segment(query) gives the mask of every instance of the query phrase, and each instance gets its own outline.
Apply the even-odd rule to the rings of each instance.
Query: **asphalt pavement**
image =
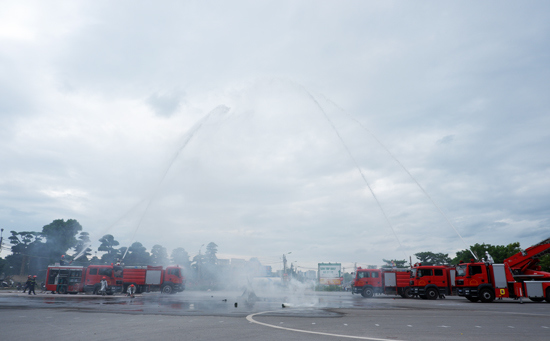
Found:
[[[276,294],[243,295],[238,292],[200,292],[188,291],[173,295],[150,293],[138,295],[133,299],[125,296],[63,295],[40,293],[36,296],[6,291],[0,293],[0,336],[3,340],[49,338],[79,340],[151,340],[155,339],[176,340],[338,340],[353,339],[378,340],[550,340],[550,303],[520,302],[506,299],[487,304],[470,302],[460,297],[450,297],[433,301],[397,297],[379,296],[369,299],[346,292],[283,292]]]

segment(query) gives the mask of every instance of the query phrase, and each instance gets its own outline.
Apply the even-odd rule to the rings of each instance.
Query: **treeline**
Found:
[[[476,258],[472,253],[472,251],[476,254],[478,259],[482,260],[486,258],[486,254],[490,255],[495,263],[503,263],[504,260],[516,254],[522,250],[518,241],[507,245],[501,245],[481,244],[477,243],[468,249],[462,250],[457,252],[455,257],[451,259],[448,254],[431,252],[429,251],[421,252],[414,254],[418,261],[424,265],[456,265],[461,262],[468,262]],[[394,265],[399,268],[409,267],[409,260],[389,260],[383,259],[386,264],[382,267],[390,268]],[[543,271],[550,272],[550,254],[548,254],[540,257],[540,265]]]
[[[91,242],[89,233],[84,231],[81,225],[74,219],[65,220],[59,219],[43,227],[41,232],[20,232],[12,231],[8,238],[12,254],[0,260],[0,275],[24,275],[31,274],[44,275],[48,265],[52,265],[59,262],[62,256],[66,262],[81,266],[117,263],[120,259],[126,266],[159,265],[177,264],[184,268],[187,276],[208,279],[209,273],[213,272],[217,262],[217,245],[212,242],[208,244],[204,254],[200,254],[191,259],[187,251],[181,247],[173,249],[169,255],[166,248],[158,244],[152,246],[150,252],[139,242],[135,242],[128,247],[119,247],[120,243],[110,234],[106,234],[98,240],[100,244],[96,251],[90,249]]]

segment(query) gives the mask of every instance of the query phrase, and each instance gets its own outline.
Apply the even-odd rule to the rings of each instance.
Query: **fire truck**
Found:
[[[462,263],[457,266],[456,285],[459,296],[463,296],[472,302],[480,301],[487,303],[491,302],[496,298],[508,297],[515,298],[529,297],[532,301],[539,302],[545,300],[550,303],[550,273],[541,271],[539,264],[539,257],[550,253],[550,238],[543,241],[504,260],[504,264],[494,264],[489,259],[484,262],[477,262],[473,260],[469,263]]]
[[[168,266],[164,270],[162,266],[131,266],[124,268],[123,279],[123,284],[124,292],[126,292],[129,285],[133,284],[136,288],[136,293],[155,291],[160,291],[166,294],[173,294],[177,292],[182,292],[185,288],[185,279],[182,274],[182,269],[178,266]]]
[[[443,298],[447,295],[453,295],[453,285],[455,282],[455,276],[456,272],[454,267],[443,265],[429,265],[415,264],[410,273],[410,280],[411,294],[420,298],[434,300],[438,298]]]
[[[105,276],[108,286],[106,293],[109,295],[122,291],[123,279],[123,267],[112,265],[90,265],[86,267],[80,266],[63,266],[57,265],[48,267],[46,277],[46,290],[63,294],[75,294],[82,292],[97,294],[101,288],[100,282]]]
[[[363,269],[359,267],[356,272],[354,280],[352,282],[352,294],[360,294],[366,298],[370,298],[374,296],[374,294],[399,295],[405,298],[411,297],[409,284],[410,270],[408,269]]]

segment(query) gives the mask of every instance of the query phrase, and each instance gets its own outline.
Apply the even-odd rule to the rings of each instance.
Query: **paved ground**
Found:
[[[490,304],[472,303],[460,297],[449,297],[444,300],[431,301],[380,296],[370,299],[348,293],[286,293],[246,298],[235,292],[186,292],[174,295],[144,294],[132,299],[120,296],[64,295],[40,294],[33,296],[2,292],[0,296],[0,336],[2,340],[48,338],[79,340],[149,340],[162,338],[168,340],[210,340],[214,339],[237,340],[328,340],[350,339],[383,340],[550,340],[550,303],[519,302],[511,300],[498,301]]]

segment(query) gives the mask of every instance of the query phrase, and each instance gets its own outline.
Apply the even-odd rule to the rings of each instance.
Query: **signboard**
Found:
[[[324,285],[342,285],[341,270],[341,263],[318,263],[319,284]]]

